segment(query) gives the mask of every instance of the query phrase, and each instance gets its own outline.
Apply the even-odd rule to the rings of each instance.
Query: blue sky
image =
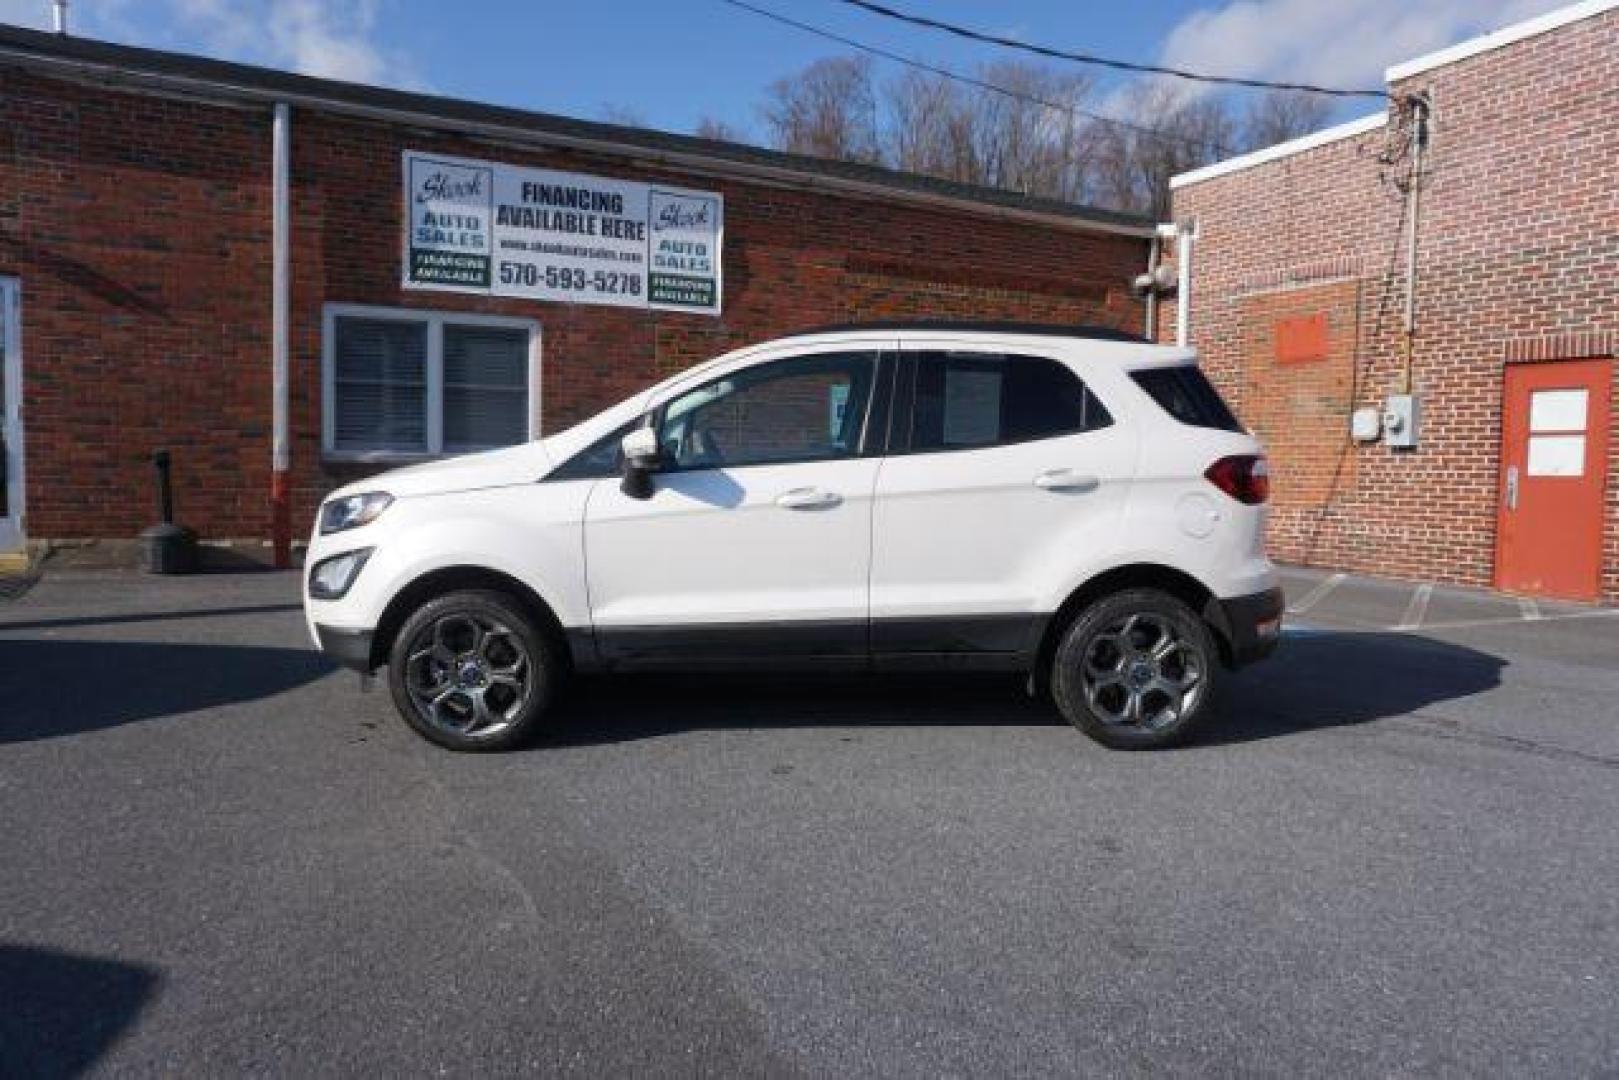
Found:
[[[843,51],[838,46],[712,0],[382,0],[71,0],[71,27],[79,34],[579,116],[600,117],[616,107],[655,127],[685,132],[706,114],[758,132],[758,105],[769,82],[823,56]],[[1559,0],[1149,0],[1125,3],[1087,0],[891,0],[892,5],[1005,35],[1109,55],[1250,76],[1377,86],[1384,66],[1559,6]],[[874,45],[964,70],[1005,53],[886,21],[833,0],[754,0],[760,5]],[[0,21],[46,24],[50,0],[0,0]],[[1340,106],[1340,119],[1371,111],[1364,102]]]

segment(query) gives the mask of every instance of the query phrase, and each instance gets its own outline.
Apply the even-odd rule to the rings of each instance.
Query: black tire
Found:
[[[438,745],[458,751],[495,751],[509,749],[529,740],[541,728],[566,672],[565,660],[555,640],[508,594],[490,590],[467,590],[445,594],[422,605],[402,624],[390,651],[388,681],[395,705],[402,718],[419,734]]]
[[[1050,681],[1053,699],[1066,720],[1101,744],[1118,749],[1155,749],[1184,742],[1210,712],[1221,660],[1209,626],[1183,601],[1158,589],[1135,588],[1101,598],[1082,611],[1067,628],[1054,653]]]

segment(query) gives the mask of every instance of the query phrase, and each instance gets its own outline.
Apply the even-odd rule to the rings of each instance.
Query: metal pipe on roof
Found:
[[[1177,345],[1185,347],[1190,344],[1189,335],[1190,307],[1192,287],[1192,263],[1197,227],[1195,219],[1189,219],[1177,225],[1176,258],[1178,275],[1177,296]]]
[[[1429,105],[1426,96],[1420,94],[1411,96],[1406,104],[1411,110],[1411,148],[1412,164],[1407,195],[1405,251],[1406,275],[1403,314],[1401,393],[1413,393],[1413,375],[1416,332],[1416,291],[1417,287],[1419,222],[1421,205],[1420,197],[1428,138]]]
[[[287,568],[291,561],[289,404],[288,337],[290,274],[290,107],[278,102],[274,107],[272,127],[272,293],[271,302],[272,338],[272,463],[271,500],[274,561],[278,568]]]
[[[1144,336],[1150,341],[1155,341],[1157,332],[1157,317],[1158,299],[1156,286],[1150,283],[1145,293]],[[1160,260],[1161,242],[1156,232],[1150,241],[1146,273],[1149,282],[1153,279]]]

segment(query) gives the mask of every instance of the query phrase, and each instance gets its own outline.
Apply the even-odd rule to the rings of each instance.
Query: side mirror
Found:
[[[649,499],[654,491],[652,476],[662,464],[662,456],[655,429],[648,427],[640,427],[626,434],[621,441],[621,450],[623,462],[623,475],[621,489],[627,496],[638,499]]]

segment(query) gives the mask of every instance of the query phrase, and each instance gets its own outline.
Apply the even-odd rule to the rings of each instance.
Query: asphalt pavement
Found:
[[[339,1074],[683,1073],[857,1075],[1177,1073],[1599,1075],[1619,1068],[1619,610],[1517,602],[1462,590],[1289,571],[1290,631],[1277,658],[1226,681],[1219,718],[1194,747],[1136,755],[1097,747],[1005,679],[653,679],[578,682],[549,741],[510,755],[452,755],[422,742],[396,720],[385,692],[366,693],[307,647],[292,574],[156,579],[109,573],[51,574],[0,614],[0,1074]]]

